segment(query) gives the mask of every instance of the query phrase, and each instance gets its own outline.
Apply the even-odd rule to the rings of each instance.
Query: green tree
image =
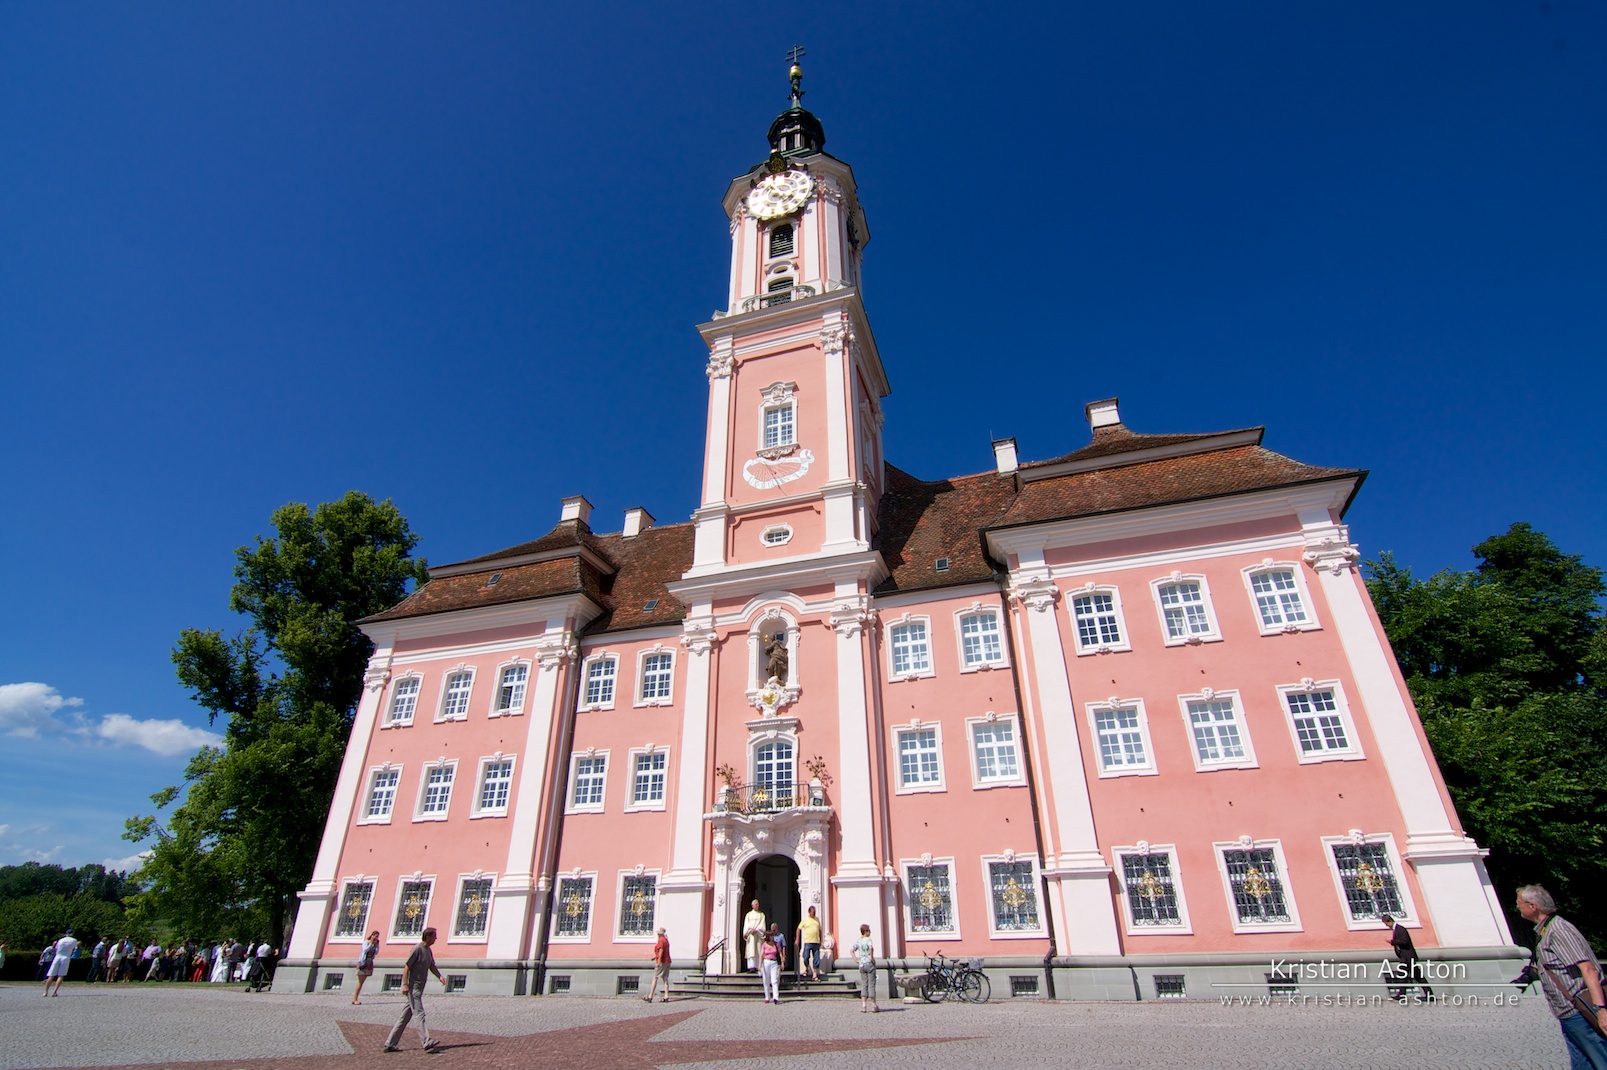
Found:
[[[1488,848],[1491,877],[1508,893],[1517,885],[1544,883],[1581,928],[1597,942],[1607,938],[1607,904],[1598,893],[1607,874],[1607,685],[1607,637],[1601,600],[1607,590],[1602,571],[1562,552],[1548,537],[1521,523],[1473,547],[1477,567],[1467,572],[1444,571],[1420,582],[1387,553],[1369,564],[1369,587],[1453,799],[1471,835]]]
[[[293,502],[271,516],[277,535],[238,550],[229,607],[251,621],[247,630],[229,637],[217,630],[185,630],[172,654],[178,677],[213,720],[226,719],[223,745],[202,750],[185,769],[189,792],[163,825],[154,815],[131,818],[124,837],[135,842],[154,840],[153,852],[141,871],[140,917],[158,917],[184,934],[207,938],[264,924],[274,944],[282,943],[287,910],[310,876],[372,647],[355,622],[399,602],[426,575],[424,562],[410,557],[417,540],[394,504],[353,492],[313,509]],[[179,788],[167,788],[151,797],[160,810],[178,800]]]

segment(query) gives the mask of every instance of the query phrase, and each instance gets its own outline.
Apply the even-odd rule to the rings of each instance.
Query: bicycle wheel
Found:
[[[921,995],[928,1003],[937,1003],[943,1000],[946,990],[940,977],[929,974],[924,979],[921,988]]]
[[[974,970],[963,974],[957,979],[956,990],[958,997],[961,1001],[973,1003],[987,1003],[991,995],[991,985],[986,975]]]

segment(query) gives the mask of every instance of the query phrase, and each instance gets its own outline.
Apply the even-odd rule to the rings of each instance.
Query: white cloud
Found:
[[[109,871],[127,872],[131,873],[139,869],[148,858],[152,855],[153,851],[147,850],[122,858],[104,858],[101,864]]]
[[[170,757],[194,752],[205,746],[220,746],[223,737],[215,733],[188,725],[178,719],[162,720],[138,720],[125,714],[115,713],[104,716],[96,731],[97,736],[111,742],[140,746],[155,753]]]
[[[56,719],[54,714],[65,708],[81,706],[83,699],[62,696],[53,686],[35,682],[0,685],[0,730],[10,735],[36,738],[42,730],[66,728]]]
[[[0,837],[6,836],[9,832],[11,827],[9,824],[0,825]]]
[[[48,849],[31,848],[24,852],[26,860],[38,862],[42,864],[57,862],[65,850],[65,845],[58,844]]]

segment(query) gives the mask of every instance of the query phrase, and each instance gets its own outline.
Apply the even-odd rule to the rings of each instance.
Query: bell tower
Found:
[[[709,412],[702,498],[698,512],[692,577],[790,559],[828,557],[869,551],[883,479],[881,399],[890,391],[861,301],[861,259],[869,234],[851,167],[825,152],[826,135],[819,119],[803,107],[801,48],[790,53],[790,104],[768,128],[769,155],[729,185],[722,202],[731,224],[731,266],[727,306],[699,329],[709,349]]]

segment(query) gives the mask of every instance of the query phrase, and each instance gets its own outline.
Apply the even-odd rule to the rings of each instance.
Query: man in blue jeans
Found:
[[[1558,1018],[1569,1056],[1571,1070],[1607,1070],[1607,1044],[1578,1009],[1573,997],[1581,997],[1600,1026],[1607,1030],[1607,1001],[1603,991],[1600,965],[1588,942],[1574,925],[1557,916],[1554,898],[1539,884],[1518,888],[1516,906],[1521,916],[1535,925],[1538,940],[1534,962],[1540,973],[1541,987],[1552,1013]]]

